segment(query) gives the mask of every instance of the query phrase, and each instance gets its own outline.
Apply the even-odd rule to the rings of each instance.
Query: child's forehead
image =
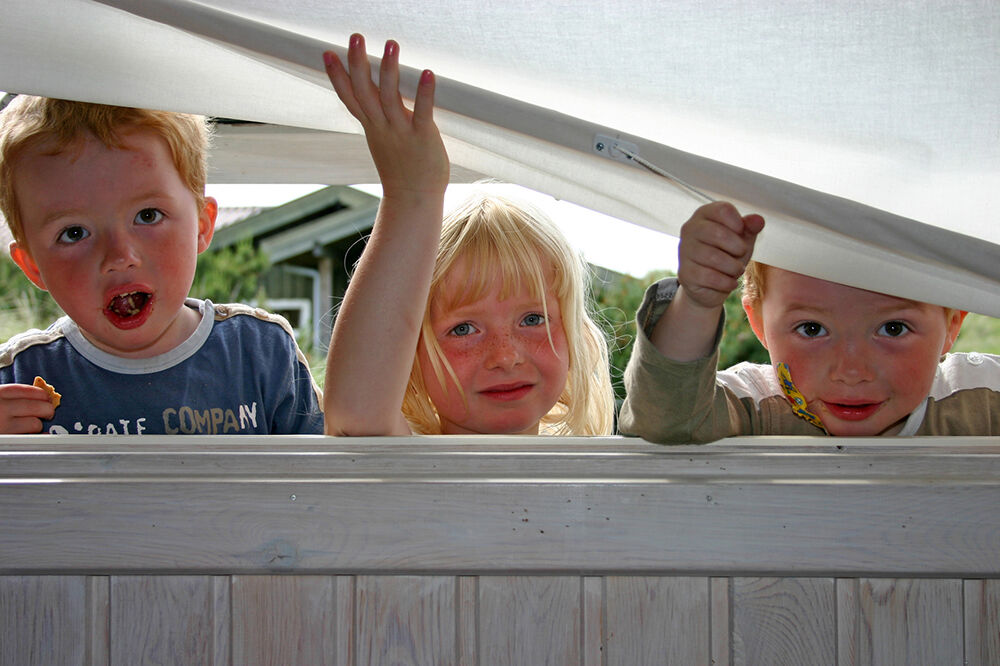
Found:
[[[810,309],[833,312],[844,310],[857,314],[870,312],[874,315],[897,310],[945,311],[942,307],[808,276],[774,267],[768,267],[767,282],[767,289],[762,297],[765,308],[769,305],[785,308]]]

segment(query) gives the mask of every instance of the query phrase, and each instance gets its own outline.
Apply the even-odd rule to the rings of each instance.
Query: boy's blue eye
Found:
[[[821,324],[817,322],[806,322],[796,326],[795,331],[804,337],[813,338],[818,337],[827,333],[825,327]]]
[[[74,244],[86,238],[91,234],[85,227],[73,225],[66,228],[61,231],[58,237],[58,242],[68,244]]]
[[[543,315],[537,313],[533,313],[527,315],[523,318],[521,323],[523,326],[527,326],[531,327],[544,325],[545,319]]]
[[[449,332],[449,334],[459,337],[470,335],[478,330],[470,323],[464,322],[452,328]]]
[[[909,332],[910,328],[907,324],[901,321],[890,321],[883,324],[879,329],[878,334],[881,335],[891,337],[899,337]]]
[[[134,219],[135,223],[142,225],[149,225],[154,224],[162,220],[164,216],[162,212],[154,208],[147,208],[138,212]]]

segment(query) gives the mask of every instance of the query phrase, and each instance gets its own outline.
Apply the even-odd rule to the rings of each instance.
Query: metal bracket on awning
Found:
[[[639,155],[639,147],[633,143],[601,134],[595,134],[593,142],[593,150],[598,154],[625,163],[633,163],[645,168],[669,180],[676,185],[698,198],[708,203],[715,202],[713,198],[658,166],[646,160]]]

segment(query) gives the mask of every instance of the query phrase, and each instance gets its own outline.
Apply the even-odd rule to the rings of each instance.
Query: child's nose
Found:
[[[137,249],[126,233],[116,232],[111,232],[105,238],[102,268],[104,272],[127,270],[136,267],[140,261]]]
[[[523,360],[521,345],[514,335],[507,332],[491,334],[487,341],[486,363],[488,368],[495,368],[508,369],[520,364]]]
[[[850,384],[856,384],[872,380],[874,376],[870,353],[865,344],[854,341],[845,341],[835,347],[835,357],[832,364],[832,373],[835,380]]]

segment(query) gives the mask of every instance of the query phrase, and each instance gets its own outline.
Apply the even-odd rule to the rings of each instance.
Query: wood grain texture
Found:
[[[606,580],[607,628],[607,666],[627,666],[635,664],[708,664],[710,657],[710,632],[709,579],[699,577],[640,577],[614,576]]]
[[[961,664],[964,660],[964,639],[962,625],[962,582],[958,580],[938,580],[862,579],[859,583],[859,606],[863,631],[859,632],[858,663],[864,665],[899,664],[918,665]]]
[[[605,654],[606,642],[606,622],[604,602],[605,598],[604,579],[596,576],[584,576],[582,580],[583,618],[582,641],[582,666],[606,666]]]
[[[582,602],[580,580],[575,576],[481,576],[479,584],[479,616],[480,666],[514,666],[524,664],[547,666],[581,663]]]
[[[202,665],[211,666],[215,662],[214,631],[215,585],[212,576],[112,576],[110,588],[110,619],[109,624],[111,640],[110,660],[111,664],[144,663],[182,663],[194,666]]]
[[[731,630],[730,616],[731,612],[730,596],[731,590],[731,579],[722,577],[712,577],[710,581],[710,618],[711,640],[710,645],[711,655],[711,663],[715,666],[728,666],[732,664],[731,644],[730,640]]]
[[[809,663],[835,664],[836,647],[835,618],[835,588],[833,579],[795,578],[738,578],[733,578],[733,629],[732,633],[734,664],[784,664],[793,665]]]
[[[83,664],[86,658],[88,608],[86,589],[87,579],[82,576],[61,577],[41,576],[1,576],[0,581],[0,627],[3,633],[0,637],[0,664],[23,664],[27,666],[57,664]]]
[[[474,576],[460,576],[457,580],[457,614],[456,618],[458,646],[456,652],[459,666],[477,666],[479,653],[478,638],[478,578]]]
[[[141,663],[230,664],[577,664],[599,666],[629,663],[834,663],[843,666],[906,663],[1000,663],[1000,446],[996,438],[913,440],[755,440],[698,447],[659,447],[619,438],[395,438],[345,441],[328,438],[0,438],[0,663],[137,664]]]
[[[860,640],[860,636],[863,630],[861,624],[859,579],[837,579],[835,584],[836,588],[837,612],[837,666],[858,666],[860,657],[858,651]]]
[[[1000,580],[980,580],[964,580],[965,630],[966,661],[971,666],[986,666],[992,664],[1000,664]]]
[[[251,666],[273,664],[309,666],[337,666],[335,644],[337,623],[334,578],[329,576],[234,576],[232,582],[232,623],[233,663]]]
[[[456,650],[456,579],[451,577],[389,576],[358,576],[356,593],[357,615],[357,663],[372,666],[400,666],[426,664],[454,665],[457,661]]]

